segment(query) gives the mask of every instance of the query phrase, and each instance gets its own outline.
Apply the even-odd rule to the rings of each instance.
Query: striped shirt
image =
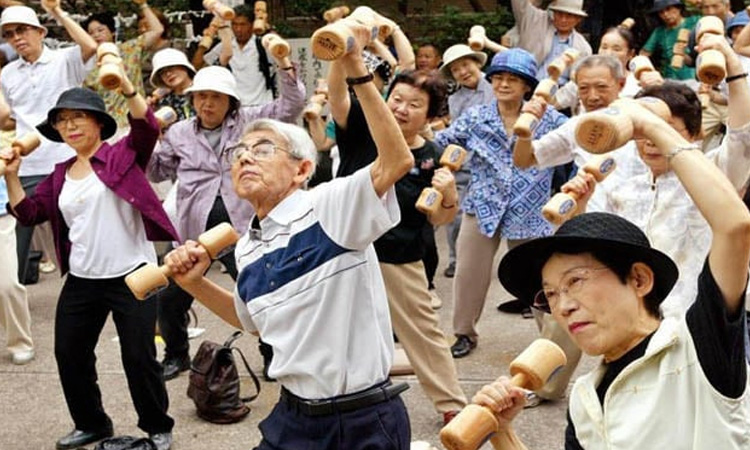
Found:
[[[374,193],[369,166],[346,177],[338,178],[308,191],[298,190],[283,200],[262,220],[252,220],[260,227],[251,227],[238,243],[235,253],[240,271],[235,293],[235,307],[244,329],[257,332],[273,347],[274,357],[268,373],[295,395],[311,399],[328,398],[360,391],[387,379],[393,356],[393,339],[385,289],[372,242],[400,221],[398,202],[393,188],[381,199]]]

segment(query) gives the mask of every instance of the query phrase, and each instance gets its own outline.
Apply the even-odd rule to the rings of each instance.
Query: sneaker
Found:
[[[171,432],[164,432],[151,434],[148,436],[155,445],[157,450],[170,450],[173,440]]]
[[[32,348],[31,350],[19,351],[12,353],[12,360],[13,364],[18,365],[23,365],[27,364],[32,361],[35,357],[35,352]]]
[[[443,302],[434,289],[429,291],[430,296],[431,300],[431,306],[433,310],[437,310],[441,308],[443,304]]]
[[[445,277],[449,278],[453,278],[455,275],[455,268],[456,270],[455,262],[451,263],[450,263],[444,271],[443,273]]]

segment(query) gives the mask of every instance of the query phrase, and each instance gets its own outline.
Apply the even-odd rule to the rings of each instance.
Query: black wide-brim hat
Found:
[[[665,254],[651,247],[647,237],[637,226],[618,216],[606,213],[587,213],[575,217],[562,225],[554,235],[529,241],[509,251],[502,260],[498,269],[498,278],[507,291],[530,306],[536,293],[542,289],[541,271],[552,254],[558,252],[573,254],[595,251],[602,252],[616,252],[635,262],[644,262],[654,271],[654,292],[660,304],[669,293],[678,279],[678,270],[676,264]]]
[[[101,139],[105,140],[114,135],[117,129],[117,124],[114,118],[107,113],[105,104],[102,98],[94,91],[86,88],[75,87],[63,92],[59,97],[55,106],[49,110],[45,121],[36,126],[37,130],[45,137],[50,140],[56,142],[64,142],[58,131],[53,126],[60,111],[65,109],[72,110],[81,110],[93,114],[102,125],[101,132]]]

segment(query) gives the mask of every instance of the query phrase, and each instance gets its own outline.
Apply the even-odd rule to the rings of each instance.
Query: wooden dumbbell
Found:
[[[507,50],[508,48],[491,40],[486,36],[486,29],[480,25],[474,25],[469,32],[468,44],[473,51],[481,51],[486,48],[491,51],[497,53]]]
[[[651,61],[647,56],[640,55],[631,59],[629,66],[630,71],[633,72],[635,78],[639,81],[642,74],[646,72],[655,70],[653,65]]]
[[[51,11],[60,6],[60,0],[42,0],[42,4],[46,9]]]
[[[267,14],[267,2],[265,1],[259,0],[254,3],[254,13],[256,16],[261,13],[263,13]]]
[[[172,107],[168,106],[163,106],[154,112],[154,115],[161,129],[167,128],[172,124],[177,121],[177,113]]]
[[[289,43],[278,35],[274,33],[270,33],[263,36],[261,43],[276,59],[282,59],[289,56],[291,49]]]
[[[328,61],[335,60],[350,52],[354,47],[355,43],[358,39],[362,40],[361,45],[365,46],[377,37],[379,29],[376,24],[374,15],[371,9],[366,7],[358,7],[346,18],[327,25],[315,31],[311,38],[311,44],[313,55],[319,59]],[[369,35],[355,34],[352,28],[354,23],[365,26],[370,31]]]
[[[677,41],[673,48],[673,56],[671,60],[671,67],[678,69],[682,68],[684,64],[685,53],[683,47],[688,43],[690,31],[691,30],[683,28],[678,31]]]
[[[113,90],[119,88],[122,82],[122,72],[119,66],[121,60],[118,47],[113,43],[106,42],[99,45],[97,49],[97,59],[99,66],[99,72],[98,81],[101,86],[108,90]]]
[[[518,356],[510,365],[511,381],[513,385],[534,391],[541,389],[551,376],[567,363],[565,354],[558,345],[548,339],[537,339]],[[466,407],[447,425],[440,432],[441,443],[449,450],[476,450],[496,432],[499,425],[492,411],[485,407],[473,404]]]
[[[545,205],[542,209],[542,215],[546,220],[555,225],[560,225],[571,218],[577,207],[578,196],[574,193],[563,193],[561,192],[554,195]],[[593,175],[598,184],[602,181],[616,168],[616,162],[612,156],[605,154],[595,156],[581,168],[582,171]]]
[[[607,108],[585,114],[578,123],[575,133],[577,143],[586,150],[592,153],[599,154],[608,152],[622,146],[633,137],[634,129],[632,121],[626,111],[632,108],[631,104],[641,105],[666,121],[671,115],[669,108],[664,102],[655,98],[645,97],[639,99],[635,102],[627,100],[619,100],[613,103]]]
[[[715,85],[721,82],[726,76],[726,61],[724,55],[718,50],[711,49],[702,51],[698,56],[696,62],[697,76],[700,81],[709,85]],[[696,42],[700,43],[702,38],[708,34],[724,35],[724,25],[722,20],[717,17],[711,16],[705,16],[701,18],[696,26]]]
[[[533,114],[528,112],[524,112],[518,118],[513,127],[513,131],[519,138],[526,139],[531,138],[533,132],[539,122],[539,118]],[[546,104],[550,104],[557,88],[557,82],[549,77],[539,82],[539,83],[535,89],[533,96],[537,97]]]
[[[305,120],[309,121],[313,120],[317,118],[321,115],[323,108],[327,102],[327,96],[320,94],[315,94],[310,98],[308,103],[303,112],[303,116]]]
[[[635,24],[635,20],[633,18],[627,17],[629,18],[624,19],[619,26],[622,28],[626,29],[631,30]]]
[[[218,0],[203,0],[203,5],[205,9],[211,11],[215,15],[225,20],[233,20],[235,16],[235,13],[233,9],[225,5]]]
[[[125,282],[137,299],[141,300],[145,299],[157,290],[167,286],[169,282],[167,278],[173,276],[169,267],[165,265],[158,267],[153,264],[147,264],[125,277]],[[198,238],[198,243],[205,248],[211,259],[216,259],[224,249],[238,242],[239,236],[229,223],[224,222],[201,234]]]
[[[326,10],[323,15],[324,20],[328,23],[332,23],[350,14],[350,8],[346,6],[339,6]]]
[[[11,148],[17,155],[26,156],[35,150],[40,144],[40,138],[38,134],[32,132],[26,134],[20,138],[17,139],[11,143]],[[4,175],[6,167],[6,161],[0,158],[0,176]]]
[[[424,188],[415,205],[417,209],[425,214],[432,214],[438,210],[443,200],[443,195],[438,191],[431,187]],[[459,146],[451,144],[446,147],[440,159],[441,166],[445,167],[454,172],[458,170],[464,162],[467,153],[465,149]]]
[[[572,48],[564,50],[563,54],[553,60],[548,67],[547,71],[549,75],[555,82],[559,82],[560,76],[577,60],[580,55],[579,51]]]
[[[255,14],[255,19],[253,22],[253,33],[257,35],[261,35],[271,27],[268,23],[268,17],[266,12],[262,11]]]

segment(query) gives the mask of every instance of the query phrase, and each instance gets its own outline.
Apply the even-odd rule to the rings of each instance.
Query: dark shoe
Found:
[[[164,432],[162,433],[158,433],[150,434],[149,437],[156,446],[156,450],[170,450],[173,441],[171,432]]]
[[[273,349],[270,345],[263,342],[259,340],[259,351],[263,358],[263,377],[265,381],[270,382],[274,382],[277,380],[269,376],[268,371],[270,367],[273,357]]]
[[[449,424],[456,416],[461,411],[457,410],[453,410],[443,413],[443,426],[445,426]]]
[[[497,307],[498,311],[510,314],[521,314],[525,308],[527,308],[525,303],[518,299],[514,299],[509,301],[501,303]]]
[[[468,336],[464,335],[458,335],[455,343],[451,347],[451,353],[454,358],[461,358],[466,356],[470,354],[472,350],[477,346],[476,342],[472,341]]]
[[[111,424],[109,426],[101,430],[95,431],[91,431],[73,430],[72,432],[58,440],[56,444],[56,449],[59,450],[75,449],[82,446],[108,438],[113,436],[113,428]]]
[[[445,277],[449,278],[453,278],[455,275],[455,263],[450,263],[447,267],[443,273]]]
[[[521,314],[522,318],[527,319],[532,319],[534,318],[534,314],[531,308],[527,306],[521,312]]]
[[[191,366],[191,362],[189,356],[182,357],[173,357],[165,358],[162,363],[164,380],[167,381],[176,378],[181,372],[189,370]]]

